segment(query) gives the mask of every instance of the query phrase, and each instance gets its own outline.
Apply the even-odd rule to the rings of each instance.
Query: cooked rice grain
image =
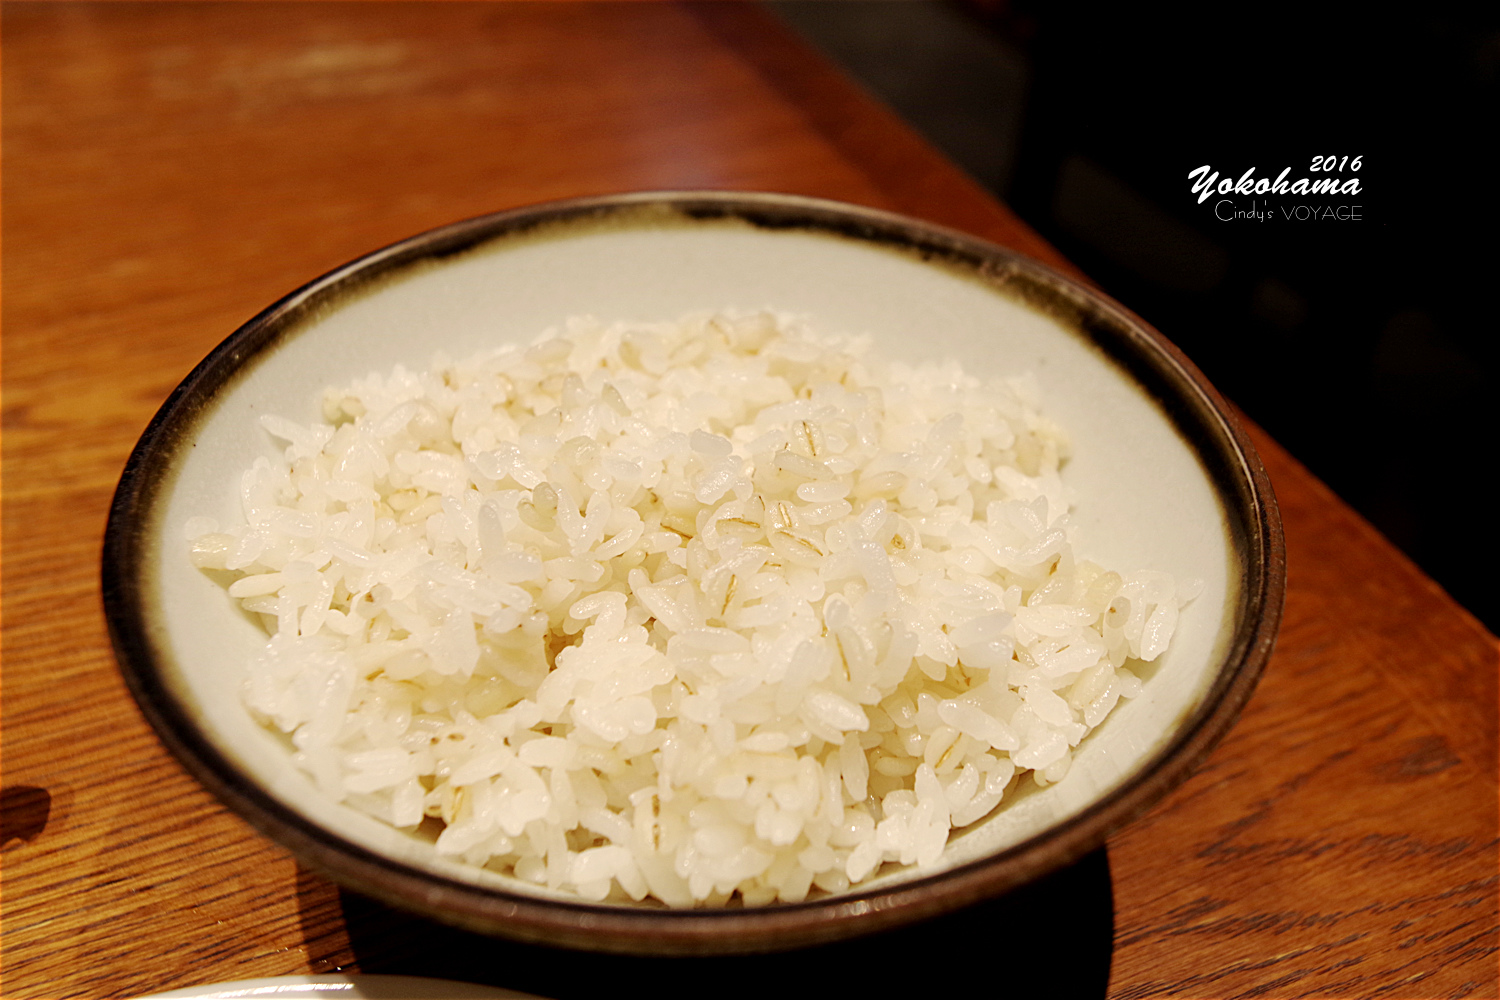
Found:
[[[1120,573],[1074,558],[1067,489],[1059,475],[1068,440],[1041,412],[1031,378],[981,382],[951,364],[916,368],[872,358],[863,339],[822,339],[786,316],[722,313],[651,325],[573,319],[527,348],[505,348],[419,374],[400,368],[325,393],[322,425],[262,417],[264,429],[286,443],[284,463],[258,460],[241,482],[245,524],[223,529],[201,517],[189,525],[196,565],[238,574],[228,593],[263,620],[272,640],[248,667],[244,699],[257,718],[291,736],[295,761],[326,794],[401,828],[437,829],[438,852],[593,900],[655,898],[674,906],[802,900],[812,891],[838,892],[891,864],[936,866],[952,830],[986,817],[1027,770],[1039,785],[1063,779],[1079,741],[1141,683],[1125,664],[1157,657],[1169,642],[1181,602],[1164,573]]]

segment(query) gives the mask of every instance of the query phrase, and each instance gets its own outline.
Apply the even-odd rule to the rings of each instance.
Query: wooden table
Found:
[[[98,601],[98,552],[110,492],[134,440],[171,388],[219,339],[286,290],[364,251],[460,217],[563,196],[666,187],[765,189],[824,196],[903,212],[973,232],[1068,269],[1055,251],[894,118],[755,8],[662,4],[8,5],[4,9],[4,190],[3,995],[8,998],[127,996],[208,982],[359,966],[346,898],[219,806],[164,752],[135,709],[116,671]],[[1107,845],[1115,905],[1110,996],[1496,996],[1497,944],[1496,640],[1277,445],[1256,437],[1283,507],[1290,571],[1285,620],[1276,654],[1242,720],[1199,774]]]

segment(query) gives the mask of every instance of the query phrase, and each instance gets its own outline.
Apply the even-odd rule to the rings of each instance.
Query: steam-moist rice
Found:
[[[838,892],[892,864],[936,866],[952,831],[987,816],[1025,776],[1041,786],[1064,778],[1080,740],[1141,683],[1126,665],[1166,649],[1181,602],[1166,574],[1114,571],[1077,558],[1060,465],[1069,450],[1063,431],[1041,414],[1033,379],[978,380],[952,364],[913,367],[872,357],[864,340],[819,338],[791,317],[754,313],[691,316],[657,325],[573,319],[527,348],[507,347],[418,374],[399,367],[326,392],[320,425],[263,416],[263,428],[286,445],[284,462],[257,460],[241,483],[246,524],[223,529],[201,517],[188,526],[197,566],[237,573],[228,593],[263,621],[272,639],[249,666],[243,697],[254,716],[290,736],[296,762],[327,795],[403,829],[436,833],[437,852],[594,900],[654,897],[673,906],[803,900],[812,891]]]

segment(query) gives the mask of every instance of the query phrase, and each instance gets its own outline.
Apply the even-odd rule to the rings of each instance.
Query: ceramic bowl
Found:
[[[646,193],[545,204],[456,223],[372,253],[297,289],[230,335],[174,391],[143,434],[121,478],[109,520],[103,566],[104,599],[118,659],[135,699],[166,745],[225,803],[306,863],[359,891],[446,922],[521,939],[624,952],[705,953],[771,949],[863,933],[947,911],[1016,886],[1082,856],[1185,779],[1234,722],[1269,654],[1281,610],[1284,574],[1279,518],[1264,470],[1231,410],[1176,348],[1122,306],[1038,263],[969,236],[882,212],[796,196],[732,193]],[[1076,492],[1081,555],[1111,567],[1159,569],[1203,583],[1167,653],[1147,669],[1144,688],[1084,740],[1064,781],[1028,792],[953,838],[938,870],[890,869],[849,891],[794,904],[685,910],[585,902],[439,857],[430,843],[323,798],[289,760],[285,743],[253,721],[239,701],[243,665],[267,638],[189,558],[184,524],[195,515],[237,519],[239,476],[258,457],[280,454],[256,420],[267,412],[306,422],[317,420],[322,389],[397,365],[425,369],[438,348],[456,359],[501,342],[529,340],[571,315],[655,321],[732,305],[806,315],[821,330],[868,333],[880,352],[910,361],[951,357],[975,374],[1036,374],[1049,415],[1069,430],[1075,448],[1064,478]]]

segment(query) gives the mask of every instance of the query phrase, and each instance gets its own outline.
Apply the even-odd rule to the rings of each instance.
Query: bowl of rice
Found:
[[[622,195],[545,204],[461,222],[374,252],[301,287],[234,332],[179,385],[144,432],[119,483],[106,534],[102,587],[116,655],[135,699],[166,745],[223,802],[304,862],[353,889],[450,924],[524,940],[634,953],[718,953],[791,947],[893,927],[997,895],[1079,858],[1186,779],[1233,723],[1272,649],[1285,581],[1279,517],[1263,467],[1232,411],[1174,346],[1121,306],[1033,261],[963,234],[871,209],[785,195],[693,192]]]

